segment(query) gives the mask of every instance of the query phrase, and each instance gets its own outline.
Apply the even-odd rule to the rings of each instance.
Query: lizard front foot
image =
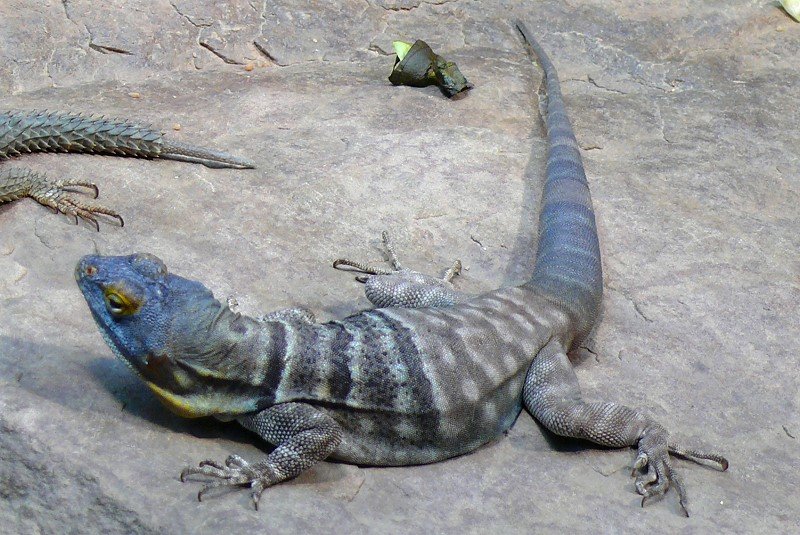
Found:
[[[39,203],[52,209],[57,213],[63,213],[75,218],[76,225],[79,218],[94,224],[99,232],[99,224],[96,215],[101,214],[115,218],[119,220],[120,226],[124,226],[124,220],[117,212],[94,202],[75,196],[79,192],[75,188],[84,188],[90,191],[94,199],[98,198],[99,191],[97,185],[91,182],[79,180],[61,180],[53,181],[43,174],[38,173],[26,168],[11,168],[0,172],[0,203],[9,202],[26,197],[31,197]]]
[[[262,491],[286,478],[281,477],[273,467],[264,462],[252,465],[237,455],[230,455],[225,461],[224,466],[212,460],[207,460],[200,462],[198,467],[187,467],[181,473],[180,478],[182,482],[187,482],[187,476],[194,475],[201,475],[220,479],[205,485],[197,494],[198,501],[202,501],[203,496],[211,489],[226,486],[249,486],[252,490],[251,497],[256,511]]]
[[[202,500],[203,495],[213,488],[225,486],[249,486],[252,491],[251,497],[256,510],[263,490],[278,483],[295,477],[330,455],[341,442],[342,430],[332,417],[309,405],[291,402],[272,406],[259,412],[238,417],[239,423],[276,447],[264,461],[251,465],[236,455],[229,456],[223,465],[211,460],[202,461],[198,467],[188,467],[181,472],[181,481],[186,481],[187,476],[197,474],[219,479],[209,483],[198,492],[198,500]]]
[[[710,461],[719,465],[722,472],[728,469],[728,461],[723,457],[716,454],[684,449],[667,441],[668,434],[664,428],[658,424],[652,422],[643,432],[638,443],[638,454],[633,466],[632,475],[636,476],[635,482],[636,490],[643,497],[641,503],[642,507],[649,503],[662,499],[671,484],[676,489],[682,511],[688,518],[687,500],[685,488],[680,478],[672,466],[669,454],[674,454],[700,464],[704,461]]]
[[[452,287],[451,280],[461,272],[461,262],[457,259],[441,279],[402,267],[395,253],[388,234],[385,230],[382,234],[383,245],[392,269],[374,267],[367,264],[346,259],[336,259],[332,265],[336,269],[354,271],[362,273],[356,277],[357,281],[364,283],[366,296],[377,307],[397,307],[414,308],[450,306],[462,300],[463,296]]]

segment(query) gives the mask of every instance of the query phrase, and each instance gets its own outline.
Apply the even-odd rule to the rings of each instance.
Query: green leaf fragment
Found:
[[[404,59],[408,52],[412,48],[413,44],[401,41],[393,41],[393,46],[397,56],[400,61]]]
[[[795,21],[800,22],[800,0],[779,0],[781,5],[788,15],[789,14]]]

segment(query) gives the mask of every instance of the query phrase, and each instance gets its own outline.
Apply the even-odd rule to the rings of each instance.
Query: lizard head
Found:
[[[171,287],[166,266],[156,257],[145,253],[126,256],[103,257],[99,256],[85,256],[79,262],[75,271],[76,281],[104,338],[115,354],[142,376],[147,369],[149,357],[163,353],[165,349],[166,335],[165,324],[168,320]]]
[[[140,376],[161,401],[172,411],[182,416],[195,417],[216,414],[235,414],[252,409],[250,401],[218,397],[213,382],[226,378],[216,363],[225,360],[225,353],[218,347],[226,345],[227,340],[219,340],[214,327],[222,316],[233,314],[222,305],[204,285],[169,273],[163,262],[153,255],[140,253],[127,256],[85,256],[78,263],[75,272],[76,281],[105,340],[114,353]]]

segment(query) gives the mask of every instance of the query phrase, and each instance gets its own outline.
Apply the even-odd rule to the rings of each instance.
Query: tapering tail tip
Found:
[[[173,141],[165,141],[160,157],[164,158],[193,163],[199,163],[212,168],[221,168],[252,169],[256,167],[255,163],[248,159],[237,157],[221,151],[217,151]]]
[[[538,59],[540,63],[550,63],[549,57],[547,55],[532,35],[526,24],[518,19],[513,21],[515,27],[521,35],[526,46]],[[545,70],[549,69],[550,65],[541,65]]]
[[[513,24],[517,30],[521,35],[526,43],[531,40],[531,35],[529,29],[523,21],[519,19],[514,19]]]

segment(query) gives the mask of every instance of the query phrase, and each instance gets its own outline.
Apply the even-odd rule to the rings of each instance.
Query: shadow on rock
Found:
[[[230,423],[221,422],[211,417],[192,419],[187,419],[173,414],[157,400],[142,382],[127,368],[115,360],[104,358],[95,358],[85,365],[86,371],[99,383],[119,402],[123,411],[176,432],[188,433],[199,438],[209,438],[222,437],[236,442],[255,443],[251,434],[234,422]]]
[[[162,406],[142,382],[120,362],[113,358],[85,352],[79,348],[34,342],[6,336],[0,336],[0,382],[14,382],[21,388],[36,396],[60,405],[75,412],[92,412],[100,414],[111,414],[118,411],[124,412],[179,433],[186,433],[199,438],[224,438],[236,442],[257,444],[252,435],[235,423],[224,423],[211,418],[185,419],[171,413]]]

